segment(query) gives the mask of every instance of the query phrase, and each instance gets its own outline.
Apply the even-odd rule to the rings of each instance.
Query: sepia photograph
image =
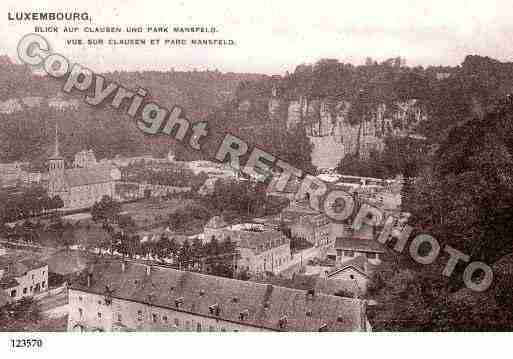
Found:
[[[256,358],[258,350],[282,345],[297,350],[280,356],[334,355],[334,344],[353,347],[350,356],[369,346],[374,356],[407,340],[415,351],[438,338],[455,347],[454,334],[470,345],[479,333],[513,331],[513,43],[512,6],[508,1],[472,2],[463,0],[414,2],[404,0],[355,2],[233,1],[53,1],[9,0],[0,4],[0,327],[8,355],[42,351],[54,346],[83,347],[84,353],[110,337],[130,355],[129,346],[159,346],[183,340],[187,348],[209,351],[209,342]],[[235,332],[295,332],[291,335],[244,334]],[[246,346],[263,343],[253,354]],[[199,356],[184,350],[173,354]],[[307,354],[316,346],[327,350]]]

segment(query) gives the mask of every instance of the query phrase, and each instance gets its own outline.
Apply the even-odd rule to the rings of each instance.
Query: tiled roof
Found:
[[[360,255],[354,258],[345,261],[328,273],[328,275],[339,271],[348,267],[353,267],[359,270],[364,272],[365,270],[365,264],[369,264],[366,257]]]
[[[334,295],[343,289],[350,293],[356,294],[359,293],[359,289],[354,280],[336,280],[321,278],[318,274],[314,275],[309,275],[295,274],[292,279],[276,277],[272,279],[271,283],[275,285],[307,291],[313,289],[316,293],[320,293],[330,295]]]
[[[126,263],[124,272],[120,262],[106,260],[96,264],[91,270],[92,275],[91,286],[87,287],[87,272],[71,284],[73,289],[98,294],[104,294],[107,285],[113,292],[112,296],[115,298],[144,303],[207,317],[217,317],[222,320],[273,330],[294,331],[316,331],[325,325],[325,329],[331,331],[349,331],[361,329],[362,302],[357,300],[321,294],[310,296],[306,291],[270,285],[206,275],[190,272],[185,272],[163,267],[152,267],[148,276],[145,265],[134,263]],[[219,309],[218,317],[211,309],[216,303]],[[285,325],[279,326],[282,318],[286,318]],[[247,314],[242,321],[240,316],[242,312]],[[177,308],[177,300],[182,301]]]
[[[359,238],[345,238],[337,237],[335,244],[335,249],[350,250],[365,252],[385,253],[384,246],[376,240]]]
[[[82,186],[92,184],[112,182],[113,180],[111,173],[114,167],[106,165],[98,165],[93,167],[79,168],[67,169],[65,172],[65,179],[68,186],[73,187]]]
[[[327,279],[320,278],[316,281],[315,290],[317,292],[332,295],[336,295],[339,291],[344,290],[348,293],[352,293],[355,298],[359,294],[360,290],[356,281],[352,280]]]
[[[367,276],[371,275],[379,266],[373,264],[369,262],[367,258],[363,256],[358,256],[354,258],[346,261],[345,261],[332,270],[327,274],[329,277],[346,269],[351,267],[359,271],[363,274]]]

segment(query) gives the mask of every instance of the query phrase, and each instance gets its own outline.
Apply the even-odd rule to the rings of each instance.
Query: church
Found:
[[[120,170],[111,165],[97,164],[93,151],[81,151],[75,157],[73,168],[66,169],[64,157],[60,155],[57,130],[56,126],[55,144],[54,153],[48,160],[49,172],[48,193],[50,197],[58,196],[63,200],[65,210],[88,208],[101,200],[103,196],[115,197],[115,184],[121,177]]]

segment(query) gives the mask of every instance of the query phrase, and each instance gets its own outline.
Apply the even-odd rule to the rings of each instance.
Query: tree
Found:
[[[0,307],[0,329],[6,331],[18,331],[23,329],[21,328],[30,328],[42,320],[40,309],[36,302],[33,299],[25,297],[18,301],[9,303],[2,307]]]
[[[103,196],[100,202],[95,203],[91,209],[92,219],[96,222],[105,222],[103,223],[109,222],[114,223],[118,221],[119,214],[121,207],[118,203],[108,196]]]
[[[194,263],[194,265],[198,265],[200,266],[200,270],[202,270],[203,265],[203,261],[205,254],[205,248],[201,240],[197,236],[193,241],[191,250]]]
[[[178,262],[181,268],[189,269],[193,258],[193,255],[191,247],[189,241],[186,239],[182,244],[180,249],[177,254],[178,254]]]

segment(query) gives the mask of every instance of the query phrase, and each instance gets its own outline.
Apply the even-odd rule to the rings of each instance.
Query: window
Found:
[[[197,323],[196,327],[196,331],[199,332],[203,331],[202,330],[202,326],[201,323]]]
[[[118,322],[122,322],[122,314],[118,313],[117,318]]]
[[[43,289],[45,288],[46,284],[46,283],[44,280],[41,285]]]
[[[32,280],[36,279],[35,278],[35,275],[33,273],[32,275]]]
[[[43,277],[44,276],[46,272],[44,270],[42,273]]]
[[[12,290],[10,294],[11,297],[16,297],[17,292],[15,291],[17,290]]]
[[[209,326],[209,330],[210,332],[214,332],[215,331],[214,326],[210,325],[212,326]]]
[[[28,291],[28,289],[27,288],[23,288],[23,294],[26,295]]]
[[[101,319],[102,317],[102,313],[100,312],[97,313],[98,319]]]
[[[152,319],[155,324],[158,320],[158,315],[154,313],[152,315]]]
[[[370,259],[374,259],[377,258],[377,254],[375,253],[366,253],[366,257]]]
[[[33,286],[30,286],[30,291],[32,294],[33,290]]]
[[[84,299],[82,298],[84,297],[80,296],[78,297],[79,301],[82,301]]]
[[[140,309],[137,314],[138,318],[138,321],[142,321],[142,312]]]
[[[185,324],[185,329],[188,330],[190,329],[190,321],[186,321]]]
[[[82,318],[83,314],[83,310],[84,309],[80,308],[78,310],[80,318]]]
[[[352,279],[354,279],[354,275],[351,274],[350,277],[350,279],[354,280]]]
[[[177,328],[178,326],[179,328],[180,322],[178,318],[175,318],[174,320],[174,324]]]
[[[164,315],[162,319],[163,319],[163,321],[167,323],[168,321],[168,317]]]
[[[344,252],[344,256],[349,257],[354,257],[354,251],[350,250],[345,250]]]

